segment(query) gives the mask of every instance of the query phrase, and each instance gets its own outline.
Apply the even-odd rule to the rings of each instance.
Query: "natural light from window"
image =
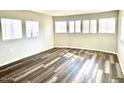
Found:
[[[2,33],[2,39],[5,40],[17,39],[22,38],[22,24],[21,20],[11,19],[7,19],[3,18],[1,19]]]

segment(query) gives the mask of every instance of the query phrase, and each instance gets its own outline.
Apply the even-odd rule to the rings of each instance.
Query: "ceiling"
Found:
[[[31,10],[35,12],[42,13],[52,16],[63,16],[72,15],[83,14],[96,13],[102,12],[113,11],[111,10]]]

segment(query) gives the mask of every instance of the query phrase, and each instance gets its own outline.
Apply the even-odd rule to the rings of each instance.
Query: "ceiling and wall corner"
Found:
[[[63,16],[76,15],[85,14],[98,13],[111,11],[113,10],[30,10],[38,13],[40,13],[52,16]]]

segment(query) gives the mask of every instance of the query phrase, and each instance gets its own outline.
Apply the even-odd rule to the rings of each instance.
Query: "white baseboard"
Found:
[[[97,49],[85,48],[77,47],[65,46],[56,46],[54,47],[63,48],[73,48],[82,49],[91,50],[104,52],[108,53],[117,54],[116,52],[109,51]]]
[[[120,64],[123,75],[124,75],[124,67],[123,69],[122,65],[119,54],[117,52],[118,61],[119,59],[119,64]]]

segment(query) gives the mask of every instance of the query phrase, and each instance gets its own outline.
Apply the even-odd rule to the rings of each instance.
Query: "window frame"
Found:
[[[1,18],[1,26],[2,40],[4,41],[13,40],[22,39],[23,38],[22,25],[22,20],[20,19],[6,18]],[[9,33],[11,34],[10,37],[7,38],[7,34],[5,34],[9,32],[5,30],[7,29],[3,27],[6,25],[11,26],[9,27],[10,31]],[[17,25],[17,21],[19,25],[18,24],[18,28],[20,30],[15,30],[18,29],[16,28],[17,26],[14,25],[16,24]],[[8,24],[5,22],[9,21]],[[18,33],[16,32],[18,31]],[[16,35],[18,34],[18,36]],[[13,34],[12,35],[12,33],[13,33]]]
[[[98,22],[97,19],[91,19],[89,25],[89,33],[91,34],[97,34],[98,32],[98,28],[97,30],[98,26],[98,24],[97,26]],[[95,26],[96,24],[96,29],[95,33],[92,32],[91,29],[91,21],[96,21],[96,23]]]
[[[101,34],[116,34],[116,17],[107,17],[105,18],[99,18],[98,21],[98,33]],[[114,22],[114,29],[113,27],[114,31],[115,32],[107,32],[109,33],[105,32],[100,32],[100,20],[104,20],[102,19],[114,19],[115,24]]]
[[[86,20],[82,20],[82,33],[85,34],[90,34],[90,20],[88,19],[84,19]],[[84,21],[88,21],[88,32],[84,32]]]
[[[39,37],[40,29],[40,25],[38,21],[27,20],[25,21],[26,31],[26,38],[34,38]],[[36,31],[32,31],[30,32],[30,36],[28,36],[29,31],[28,33],[29,28],[26,27],[29,26],[33,25],[34,24],[36,25],[34,26],[38,26],[35,28],[38,30]],[[33,34],[36,33],[35,35]],[[28,24],[29,23],[31,24]],[[34,27],[33,28],[34,30]]]
[[[78,19],[71,19],[59,20],[62,21],[67,22],[66,25],[66,32],[63,33],[71,33],[69,34],[73,33],[77,33],[90,34],[116,34],[116,28],[117,28],[116,24],[117,26],[116,21],[117,21],[115,16],[111,16],[113,17],[99,17],[93,18],[87,19],[89,18],[80,19],[82,18]],[[103,26],[101,25],[102,28],[100,30],[100,22],[101,18],[102,20],[106,19],[104,20],[108,19],[109,20],[109,19],[113,21],[108,21],[109,22],[105,21],[105,22],[103,20],[103,24],[104,23],[109,23],[107,24],[112,23],[112,25],[110,24],[108,28],[104,28],[107,26],[104,27],[104,24]],[[80,21],[80,25],[79,23],[80,27],[80,31],[76,31],[76,21]],[[71,24],[70,26],[71,23],[69,22],[73,22],[73,27],[72,25],[73,29],[72,27],[73,31],[71,32],[70,30],[71,26],[70,28]],[[100,31],[103,27],[104,32]],[[91,22],[94,21],[93,23]],[[54,22],[56,22],[55,20]],[[78,27],[77,29],[79,29]],[[107,29],[107,31],[105,30]],[[56,31],[55,33],[57,33]],[[101,23],[102,25],[102,22]],[[113,27],[115,28],[112,28]],[[111,31],[112,30],[114,31]]]
[[[81,33],[82,31],[82,26],[81,28],[82,23],[81,22],[83,21],[79,20],[75,20],[74,23],[75,21],[75,33]],[[80,27],[78,28],[80,31],[81,32],[76,32],[77,28],[76,30],[77,25],[76,27],[76,22],[80,22]]]
[[[54,27],[55,33],[59,34],[60,33],[60,34],[64,33],[68,33],[68,27],[67,29],[68,23],[67,21],[55,21],[54,23]],[[65,31],[61,32],[63,31],[58,32],[57,30],[56,32],[56,23],[59,22],[65,22],[65,30],[67,31]]]
[[[74,33],[75,33],[75,20],[69,20],[67,25],[68,27],[67,32],[71,34]],[[73,32],[70,31],[70,27],[69,23],[72,22],[73,22]]]

